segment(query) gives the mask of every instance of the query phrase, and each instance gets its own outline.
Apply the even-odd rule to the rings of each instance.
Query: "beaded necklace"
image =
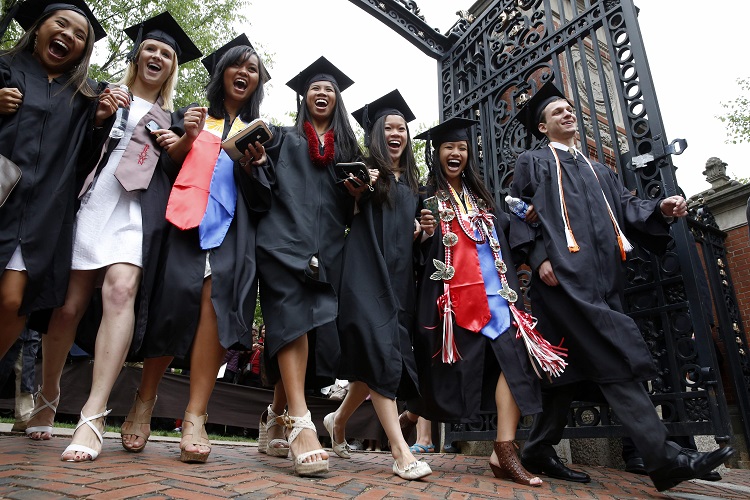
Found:
[[[501,288],[497,293],[507,301],[513,324],[517,327],[516,338],[523,340],[532,366],[539,378],[544,373],[549,380],[553,376],[560,376],[568,363],[561,358],[567,356],[567,348],[551,345],[536,329],[536,319],[526,312],[517,308],[515,304],[519,298],[517,292],[509,286],[506,276],[508,269],[500,254],[501,246],[494,232],[494,215],[489,212],[486,202],[476,198],[469,188],[462,183],[462,189],[466,203],[466,210],[458,199],[458,193],[449,185],[449,193],[441,190],[435,194],[438,200],[440,221],[445,252],[445,262],[433,258],[436,271],[430,276],[431,280],[444,281],[444,294],[438,297],[437,303],[443,320],[442,362],[450,364],[461,359],[455,340],[453,326],[453,307],[450,295],[450,280],[455,276],[452,247],[459,243],[453,222],[457,219],[458,225],[470,240],[478,244],[482,244],[488,241],[494,258],[494,264],[501,282]],[[541,367],[542,373],[538,370],[537,366]],[[471,227],[466,227],[467,220]],[[480,236],[475,236],[474,229]]]

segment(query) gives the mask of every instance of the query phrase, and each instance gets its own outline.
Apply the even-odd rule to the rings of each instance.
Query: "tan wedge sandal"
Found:
[[[279,425],[277,421],[278,415],[274,413],[270,404],[266,411],[261,415],[259,425],[258,452],[265,453],[270,456],[286,458],[289,453],[289,444],[287,440],[278,438],[269,441],[268,437],[269,431],[272,427]]]
[[[153,410],[157,400],[156,396],[152,399],[148,401],[142,401],[138,391],[136,391],[134,402],[125,421],[121,427],[121,442],[124,449],[130,452],[138,453],[144,450],[150,436],[150,431],[145,433],[141,431],[142,425],[150,425]],[[126,435],[134,435],[145,440],[141,446],[128,445],[123,437]]]
[[[180,461],[187,463],[205,463],[210,453],[210,443],[205,428],[205,424],[207,420],[208,414],[198,416],[186,411],[184,415],[182,426],[182,438],[180,444]],[[187,451],[186,447],[191,444],[195,446],[205,446],[209,447],[209,451],[205,453]],[[187,424],[191,424],[191,428],[187,430]]]
[[[291,416],[287,413],[277,418],[279,424],[284,425],[288,433],[288,442],[290,443],[290,450],[295,472],[301,476],[317,476],[329,472],[329,460],[325,459],[312,462],[305,462],[304,460],[313,455],[326,453],[324,449],[320,448],[316,449],[296,455],[291,448],[291,445],[303,429],[310,429],[317,435],[317,431],[315,426],[311,419],[311,414],[309,411],[303,416]]]

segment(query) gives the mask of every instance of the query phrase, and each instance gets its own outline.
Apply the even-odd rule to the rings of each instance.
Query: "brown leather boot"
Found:
[[[515,482],[523,485],[532,486],[541,486],[542,483],[536,484],[532,484],[532,480],[536,478],[529,473],[521,464],[516,451],[515,443],[512,441],[494,441],[494,450],[498,460],[499,465],[495,465],[490,462],[490,467],[495,477],[501,479],[510,479]]]

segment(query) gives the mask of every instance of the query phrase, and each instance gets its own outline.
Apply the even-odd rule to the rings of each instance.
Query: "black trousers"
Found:
[[[680,451],[681,447],[668,440],[666,428],[661,421],[642,384],[638,382],[622,382],[613,384],[599,384],[600,389],[608,404],[617,415],[630,438],[641,453],[648,471],[653,471],[672,461]],[[522,457],[531,459],[539,457],[557,456],[553,446],[560,442],[567,420],[567,415],[575,394],[573,385],[566,385],[544,390],[542,395],[543,411],[535,416],[530,432],[530,436],[523,449]]]

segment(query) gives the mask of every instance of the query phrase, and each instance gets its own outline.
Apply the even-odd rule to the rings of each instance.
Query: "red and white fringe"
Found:
[[[567,348],[551,345],[536,329],[536,319],[526,312],[518,309],[514,304],[509,304],[510,310],[515,320],[517,328],[517,338],[523,339],[533,367],[538,377],[542,379],[542,374],[539,373],[536,364],[539,363],[547,378],[551,380],[550,376],[559,377],[563,372],[568,363],[561,357],[567,357]]]
[[[443,363],[452,364],[462,359],[456,345],[453,326],[453,316],[452,305],[450,295],[449,285],[445,282],[444,287],[445,293],[438,298],[437,302],[443,321],[443,328],[442,347],[439,353]]]

